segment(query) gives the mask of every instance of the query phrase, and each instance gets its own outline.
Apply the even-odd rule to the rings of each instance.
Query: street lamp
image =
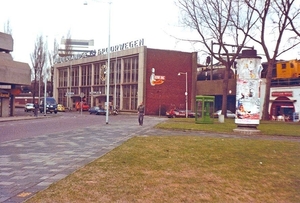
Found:
[[[110,34],[111,14],[111,3],[113,3],[109,0],[108,2],[109,6],[109,10],[108,23],[108,44],[107,53],[108,63],[106,73],[106,84],[107,82],[106,91],[106,124],[109,124],[109,106],[109,90],[110,86],[109,85],[110,69]],[[84,5],[87,5],[87,2],[84,2]]]
[[[188,118],[188,88],[187,77],[187,72],[180,72],[179,71],[178,76],[183,75],[185,75],[186,76],[185,80],[186,78],[186,88],[185,93],[186,107],[186,118]]]
[[[109,26],[108,29],[108,45],[107,56],[108,60],[107,73],[107,89],[106,93],[107,91],[106,100],[106,124],[110,123],[109,122],[108,120],[109,112],[109,89],[110,85],[109,87],[110,70],[110,24],[111,18],[110,20],[111,16],[111,1],[107,2],[109,3],[109,14],[108,21],[109,19],[108,26]]]

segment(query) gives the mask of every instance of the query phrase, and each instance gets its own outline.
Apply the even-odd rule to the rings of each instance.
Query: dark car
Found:
[[[88,110],[90,114],[101,115],[106,115],[106,110],[101,108],[97,106],[93,106],[95,107],[92,107]]]
[[[57,104],[56,100],[52,97],[46,97],[46,112],[54,113],[53,112],[56,114],[58,112],[57,108]],[[44,111],[44,99],[41,99],[40,105],[39,107],[40,113],[43,113]]]

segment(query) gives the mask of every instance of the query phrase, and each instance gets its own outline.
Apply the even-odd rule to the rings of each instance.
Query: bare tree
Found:
[[[272,76],[272,70],[278,56],[294,48],[300,44],[299,32],[296,28],[296,22],[300,20],[299,17],[299,7],[297,10],[295,7],[295,0],[267,0],[263,1],[257,0],[245,0],[245,2],[255,13],[259,20],[256,25],[255,29],[256,35],[250,35],[242,30],[244,29],[236,25],[244,34],[249,36],[252,40],[261,45],[265,55],[268,65],[266,77],[266,87],[265,98],[263,106],[263,111],[262,120],[269,120],[269,112],[268,110],[270,98],[270,92]],[[272,41],[270,42],[270,38]]]
[[[238,0],[222,0],[218,1],[214,0],[178,0],[178,5],[182,13],[182,23],[187,27],[197,32],[199,39],[193,40],[189,39],[188,41],[203,44],[213,58],[222,63],[226,68],[226,69],[223,81],[222,98],[222,114],[226,117],[229,74],[230,68],[247,42],[247,37],[250,33],[251,28],[253,27],[257,19],[253,19],[253,11],[248,8],[246,4]],[[239,31],[235,25],[236,24],[243,28],[243,32]],[[231,53],[232,47],[236,47],[236,52]],[[215,50],[213,44],[218,46],[217,50]],[[215,44],[210,40],[216,40]]]
[[[54,70],[54,66],[57,62],[57,60],[59,56],[58,54],[59,44],[58,44],[56,39],[54,39],[53,49],[50,53],[49,51],[48,59],[49,57],[49,62],[51,69],[51,80],[50,84],[51,83],[50,95],[52,98],[53,94],[53,80]]]
[[[290,13],[286,13],[288,12],[284,9],[282,10],[283,14],[287,16],[290,24],[291,25],[291,29],[288,28],[288,30],[290,30],[295,33],[299,38],[300,36],[300,21],[299,23],[300,19],[299,20],[300,16],[300,5],[294,5],[291,9]]]
[[[10,22],[8,19],[7,21],[4,25],[4,33],[12,35],[12,31],[11,27]]]
[[[31,70],[32,68],[32,76],[34,81],[33,92],[33,101],[35,101],[36,94],[37,90],[37,82],[39,82],[39,84],[42,80],[43,82],[42,75],[44,67],[46,64],[46,58],[47,54],[46,45],[44,42],[43,36],[41,35],[37,37],[35,44],[33,53],[30,55],[32,64]]]

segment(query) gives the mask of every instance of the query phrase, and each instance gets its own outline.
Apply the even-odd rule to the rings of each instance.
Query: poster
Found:
[[[255,58],[241,58],[237,60],[237,72],[236,107],[236,115],[235,124],[259,124],[260,114],[260,80],[262,68],[261,63],[261,59],[257,57]]]

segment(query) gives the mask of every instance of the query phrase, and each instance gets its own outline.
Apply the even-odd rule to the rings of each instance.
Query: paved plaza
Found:
[[[45,134],[35,137],[4,142],[0,144],[0,202],[23,202],[37,192],[47,188],[51,184],[62,179],[78,169],[107,153],[114,148],[122,144],[123,142],[136,135],[144,135],[148,131],[155,134],[152,127],[166,118],[155,117],[145,117],[145,123],[142,127],[137,124],[137,115],[129,115],[122,122],[99,126],[88,127],[78,130],[62,132],[63,133]]]

